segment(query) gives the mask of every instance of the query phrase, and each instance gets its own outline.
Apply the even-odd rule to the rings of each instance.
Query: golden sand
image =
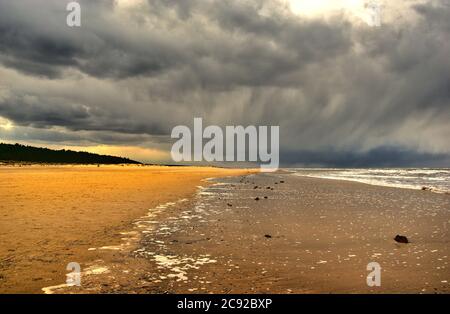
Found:
[[[39,293],[43,287],[60,284],[66,273],[66,265],[70,262],[82,263],[95,260],[98,253],[88,249],[108,243],[116,244],[121,242],[120,231],[128,229],[133,220],[141,216],[151,208],[161,204],[192,196],[199,185],[205,185],[204,178],[238,175],[248,173],[248,170],[231,170],[215,168],[193,167],[129,166],[42,166],[8,167],[0,167],[0,292]]]

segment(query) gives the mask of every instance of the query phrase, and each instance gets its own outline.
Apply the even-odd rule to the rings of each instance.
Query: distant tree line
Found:
[[[76,164],[140,164],[139,162],[126,158],[104,155],[95,154],[86,152],[77,152],[69,150],[53,150],[45,148],[41,148],[16,144],[6,144],[0,143],[0,161],[13,162],[51,163]]]

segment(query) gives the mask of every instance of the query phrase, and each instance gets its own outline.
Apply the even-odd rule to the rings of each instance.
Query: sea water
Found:
[[[400,188],[421,189],[427,189],[435,192],[446,193],[450,193],[450,168],[443,168],[433,169],[429,168],[387,169],[348,169],[326,168],[298,168],[294,169],[288,169],[296,175],[320,178],[354,181],[374,185],[396,187]]]

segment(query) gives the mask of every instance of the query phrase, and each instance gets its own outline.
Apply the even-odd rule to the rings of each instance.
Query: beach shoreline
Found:
[[[36,288],[28,293],[274,293],[449,293],[450,272],[448,266],[450,236],[447,227],[450,222],[450,199],[448,195],[422,191],[370,185],[354,182],[296,176],[282,170],[275,173],[255,173],[249,170],[231,170],[217,173],[217,169],[202,168],[205,173],[194,178],[187,192],[172,191],[166,199],[161,198],[113,230],[107,230],[105,236],[80,246],[84,250],[81,287],[63,287],[66,269],[57,274],[58,279]],[[382,287],[369,287],[366,282],[367,264],[378,262],[382,269]],[[405,235],[410,239],[410,244],[399,244],[392,239],[398,234]],[[193,169],[183,167],[182,174]],[[129,200],[123,204],[132,205]]]
[[[154,217],[149,220],[151,227],[141,229],[144,234],[138,249],[130,253],[123,252],[122,259],[130,263],[124,267],[122,262],[112,265],[109,274],[90,277],[83,289],[70,289],[71,292],[114,293],[259,293],[449,293],[448,279],[449,234],[446,226],[450,219],[447,195],[419,191],[367,185],[355,182],[296,177],[281,172],[273,174],[260,174],[214,180],[212,185],[200,189],[194,200],[186,200],[165,208],[154,225]],[[378,262],[382,270],[381,287],[367,286],[368,264]],[[408,236],[410,244],[401,244],[393,241],[397,233]],[[143,269],[135,265],[139,261],[145,263]]]
[[[109,165],[36,165],[4,166],[0,167],[0,195],[2,199],[0,208],[0,293],[41,293],[44,287],[61,285],[65,282],[68,264],[72,262],[80,263],[81,267],[104,258],[101,252],[89,249],[97,247],[121,245],[123,236],[122,231],[129,229],[134,220],[146,214],[149,208],[155,207],[161,204],[191,197],[204,179],[212,177],[229,176],[247,173],[251,170],[242,169],[238,170],[204,167],[185,167]]]

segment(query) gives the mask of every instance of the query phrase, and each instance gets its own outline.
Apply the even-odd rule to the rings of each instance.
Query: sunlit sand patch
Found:
[[[69,287],[69,285],[65,284],[61,284],[59,285],[46,287],[42,288],[42,290],[44,293],[45,294],[54,294],[59,292],[63,290],[64,289]]]
[[[87,249],[90,251],[97,250],[105,250],[120,251],[128,249],[135,243],[135,241],[139,239],[139,235],[136,231],[132,231],[130,232],[123,232],[119,234],[127,236],[122,238],[121,237],[122,243],[118,245],[107,246],[103,246],[98,248],[91,248]]]
[[[85,270],[82,274],[83,275],[97,275],[101,274],[108,273],[110,272],[108,268],[103,266],[91,266]]]
[[[104,250],[122,250],[123,246],[124,245],[119,245],[115,246],[104,246],[99,248],[99,249]]]

